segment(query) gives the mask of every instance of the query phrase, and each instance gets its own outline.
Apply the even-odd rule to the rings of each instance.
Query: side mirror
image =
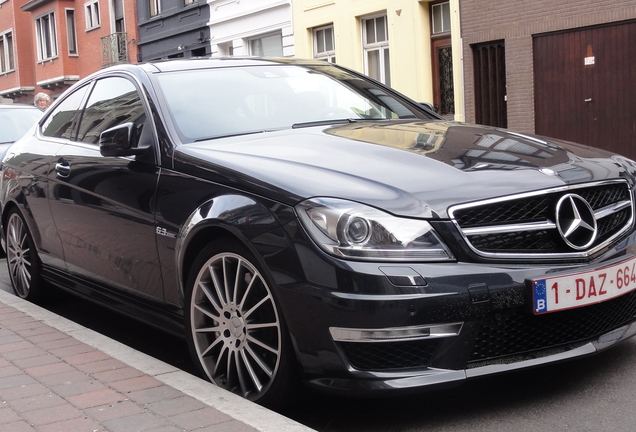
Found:
[[[104,156],[129,156],[142,154],[147,149],[144,147],[136,147],[137,141],[135,135],[135,124],[131,122],[128,122],[123,124],[110,128],[102,132],[99,139],[100,153]]]

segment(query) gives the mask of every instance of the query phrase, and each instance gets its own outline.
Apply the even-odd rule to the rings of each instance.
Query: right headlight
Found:
[[[332,198],[314,198],[300,203],[296,207],[302,223],[316,243],[326,251],[340,257],[361,260],[388,261],[448,261],[454,259],[452,253],[441,240],[427,221],[403,218],[399,218],[369,206],[345,200]]]

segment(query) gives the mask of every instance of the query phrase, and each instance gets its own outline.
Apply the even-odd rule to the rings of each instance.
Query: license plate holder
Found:
[[[581,307],[606,301],[623,295],[636,289],[636,256],[630,259],[594,270],[580,272],[532,280],[533,300],[533,313],[537,315]]]

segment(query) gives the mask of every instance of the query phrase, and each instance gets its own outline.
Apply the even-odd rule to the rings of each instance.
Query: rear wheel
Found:
[[[188,342],[196,364],[204,376],[220,387],[253,401],[270,406],[280,403],[293,387],[293,357],[286,327],[270,285],[258,267],[255,260],[242,246],[211,245],[205,248],[196,259],[189,277],[186,316]]]
[[[41,277],[41,263],[38,255],[31,235],[23,218],[17,209],[13,209],[8,215],[6,229],[7,262],[10,277],[14,291],[19,297],[30,301],[34,301],[41,297],[43,289],[43,283]]]

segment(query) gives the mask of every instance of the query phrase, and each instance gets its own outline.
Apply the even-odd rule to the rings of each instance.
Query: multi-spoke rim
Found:
[[[193,342],[198,359],[209,379],[221,387],[252,400],[258,400],[265,394],[276,377],[281,357],[281,326],[273,296],[267,283],[255,267],[247,260],[241,256],[233,253],[221,253],[210,258],[200,270],[193,287],[192,298],[190,305],[190,322]]]
[[[23,298],[27,297],[31,289],[32,267],[32,253],[28,236],[28,232],[21,217],[17,213],[13,213],[9,218],[7,226],[7,259],[10,276],[14,289],[18,296]]]

